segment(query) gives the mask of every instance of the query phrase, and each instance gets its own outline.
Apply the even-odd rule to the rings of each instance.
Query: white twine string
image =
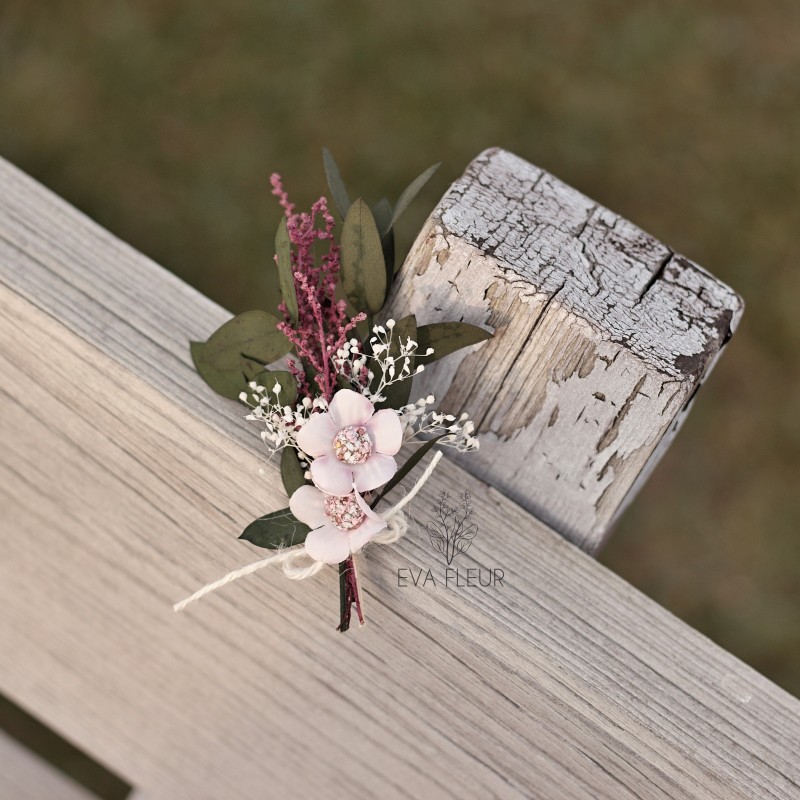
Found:
[[[380,544],[391,544],[396,542],[408,531],[408,521],[402,510],[418,494],[433,472],[442,456],[442,452],[437,450],[429,464],[409,493],[388,510],[384,518],[387,523],[387,528],[375,536],[371,541]]]
[[[301,567],[302,561],[310,558],[305,551],[304,545],[300,544],[280,551],[273,555],[251,563],[228,573],[221,578],[206,585],[188,597],[172,606],[175,612],[179,612],[208,594],[226,585],[271,565],[281,564],[286,577],[293,580],[302,580],[316,575],[325,566],[324,562],[312,560],[310,564]],[[442,456],[441,451],[437,451],[427,467],[408,494],[392,507],[383,517],[388,527],[372,538],[371,542],[387,545],[397,542],[408,531],[408,522],[402,510],[420,491],[431,475]]]
[[[306,556],[302,544],[283,550],[269,557],[254,562],[230,572],[219,579],[206,585],[188,597],[172,606],[175,612],[182,611],[189,605],[197,601],[206,595],[240,578],[274,564],[283,564],[286,576],[295,579],[309,577],[317,572],[325,565],[321,562],[313,562],[310,566],[303,568],[297,566],[297,562]]]

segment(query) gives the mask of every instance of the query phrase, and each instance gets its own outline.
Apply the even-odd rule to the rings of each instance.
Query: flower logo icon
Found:
[[[447,491],[442,491],[439,496],[439,500],[433,509],[437,519],[427,522],[427,531],[434,548],[445,557],[446,562],[449,566],[455,557],[469,548],[478,530],[477,525],[470,521],[473,511],[470,501],[470,494],[467,490],[454,502]]]

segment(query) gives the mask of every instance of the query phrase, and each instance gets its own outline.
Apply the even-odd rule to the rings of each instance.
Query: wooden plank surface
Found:
[[[223,571],[262,553],[234,538],[252,516],[284,505],[275,470],[263,463],[257,433],[238,417],[237,407],[213,396],[192,371],[184,340],[208,333],[226,315],[5,164],[0,170],[0,420],[0,524],[6,552],[0,566],[0,689],[153,798],[325,797],[760,798],[800,798],[800,703],[618,579],[495,490],[451,463],[442,465],[413,509],[418,527],[394,548],[373,547],[361,562],[369,625],[344,637],[333,632],[337,616],[336,578],[332,570],[300,584],[263,572],[206,600],[179,617],[169,604]],[[460,567],[503,569],[503,587],[398,587],[398,569],[443,569],[423,530],[438,490],[471,490],[480,531]]]
[[[593,553],[604,543],[614,522],[672,440],[699,388],[735,329],[742,312],[742,300],[725,284],[635,226],[541,169],[508,152],[492,148],[476,158],[433,210],[408,256],[392,301],[396,316],[415,311],[421,324],[439,320],[442,314],[495,330],[491,342],[430,366],[419,381],[422,392],[435,394],[444,409],[457,414],[466,410],[477,422],[481,451],[458,459],[467,470],[488,481],[582,548]]]
[[[0,730],[0,798],[7,800],[91,800],[97,797],[53,767]]]

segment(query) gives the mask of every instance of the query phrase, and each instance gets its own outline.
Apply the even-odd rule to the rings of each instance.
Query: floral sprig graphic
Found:
[[[392,205],[384,198],[370,208],[361,197],[352,202],[331,153],[324,151],[324,164],[331,196],[343,222],[337,241],[337,220],[324,195],[307,212],[297,211],[277,173],[269,181],[284,213],[275,238],[275,267],[271,274],[283,297],[275,312],[252,310],[232,318],[205,342],[191,342],[191,356],[200,375],[216,392],[247,405],[246,419],[259,424],[269,459],[279,458],[282,481],[289,499],[288,507],[266,514],[247,525],[240,538],[275,553],[207,585],[174,607],[178,610],[223,585],[271,564],[281,564],[287,577],[297,579],[310,577],[328,565],[338,566],[340,591],[340,631],[347,631],[353,607],[362,625],[364,620],[354,557],[369,542],[391,543],[404,534],[408,526],[400,509],[414,498],[442,454],[437,451],[410,492],[386,512],[377,508],[433,447],[451,447],[463,453],[478,448],[474,425],[465,413],[459,417],[437,410],[432,395],[410,402],[413,378],[431,363],[459,349],[485,341],[492,335],[479,327],[456,321],[418,325],[414,314],[396,320],[380,316],[398,270],[394,270],[394,224],[436,169],[432,167],[416,179]],[[472,512],[466,494],[461,507],[451,507],[445,497],[439,505],[444,553],[448,561],[468,547],[476,527],[464,525]],[[415,444],[417,449],[403,461],[400,449]]]
[[[450,493],[444,490],[440,492],[439,499],[433,509],[439,522],[428,521],[427,526],[428,535],[434,548],[444,556],[447,564],[451,564],[456,555],[467,551],[478,531],[477,525],[469,521],[474,509],[470,502],[471,494],[466,490],[460,497],[460,503],[452,505]]]

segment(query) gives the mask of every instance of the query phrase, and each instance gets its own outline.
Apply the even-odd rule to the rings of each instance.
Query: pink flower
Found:
[[[290,509],[297,519],[312,527],[305,540],[305,549],[308,555],[315,560],[330,564],[340,563],[359,550],[378,533],[387,527],[383,519],[373,512],[356,490],[344,496],[325,494],[314,486],[306,485],[296,490],[290,499]]]
[[[348,495],[354,487],[359,492],[365,492],[383,485],[396,473],[398,467],[393,457],[400,449],[402,442],[402,426],[396,411],[388,409],[375,412],[373,404],[362,395],[348,388],[337,391],[330,403],[328,412],[312,415],[297,434],[298,447],[313,458],[310,468],[313,480],[318,488],[332,495]]]

